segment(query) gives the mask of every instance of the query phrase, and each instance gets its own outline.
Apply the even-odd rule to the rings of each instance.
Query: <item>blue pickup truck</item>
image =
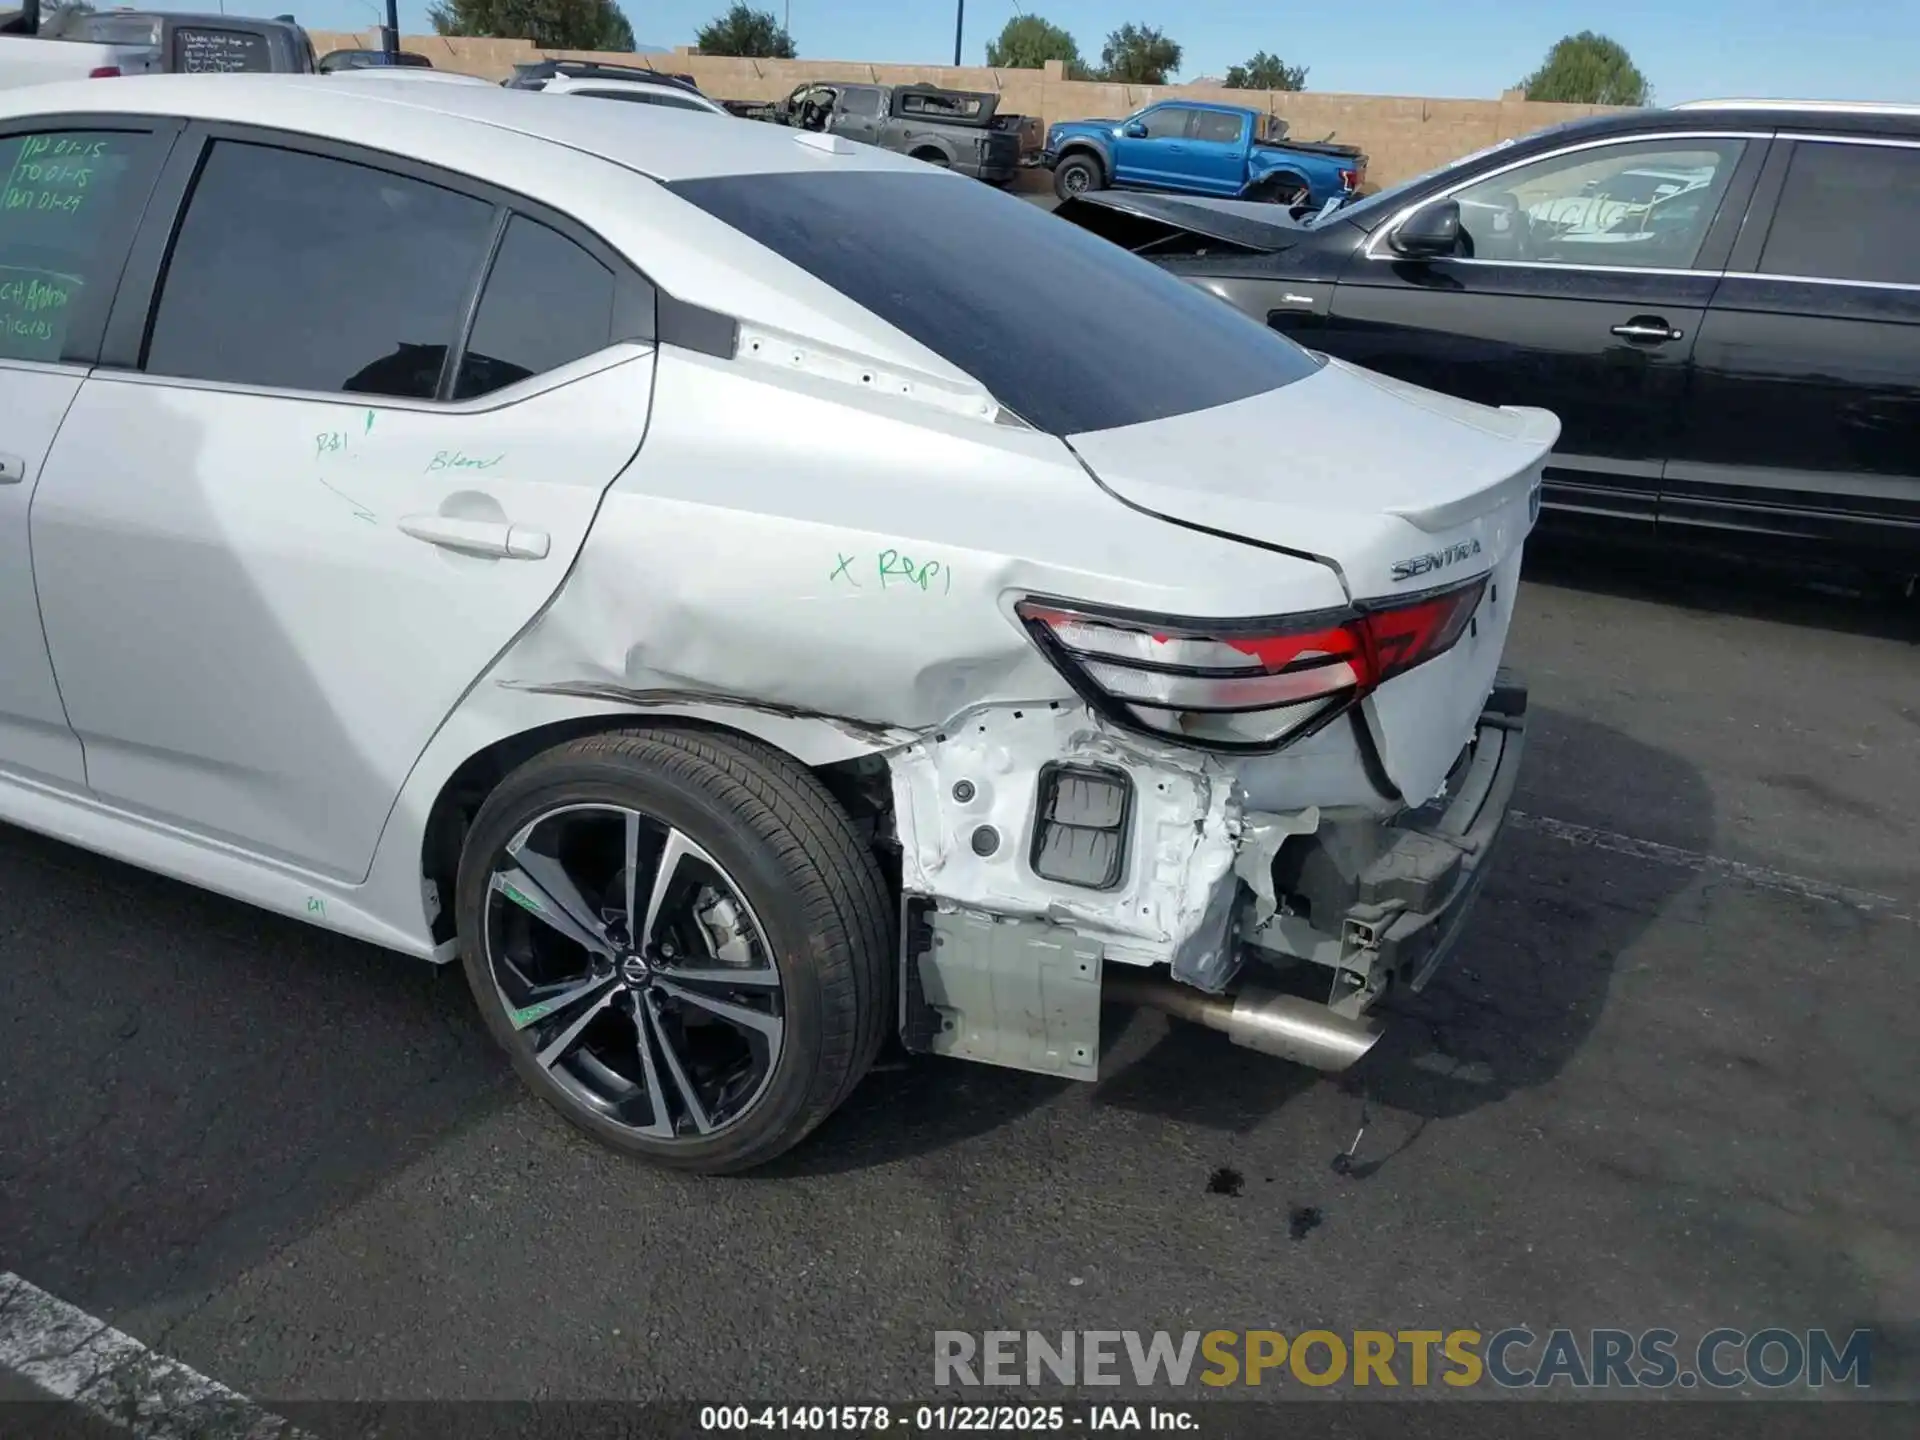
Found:
[[[1332,199],[1350,199],[1364,178],[1367,157],[1353,146],[1287,141],[1285,122],[1272,115],[1246,108],[1186,101],[1162,101],[1121,120],[1085,120],[1057,123],[1049,130],[1041,162],[1053,171],[1055,193],[1064,201],[1091,190],[1114,187],[1233,197],[1317,208]]]

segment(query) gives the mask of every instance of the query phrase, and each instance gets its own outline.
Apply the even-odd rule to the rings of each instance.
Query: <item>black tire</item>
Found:
[[[1097,157],[1084,153],[1076,153],[1065,158],[1056,165],[1053,174],[1053,186],[1057,197],[1064,201],[1085,193],[1106,188],[1106,178],[1103,166]]]
[[[487,1023],[527,1085],[582,1131],[616,1149],[678,1169],[733,1174],[764,1164],[797,1144],[843,1102],[869,1069],[884,1039],[892,1007],[892,910],[879,869],[846,813],[814,776],[782,753],[753,740],[718,731],[663,726],[604,733],[559,746],[521,765],[501,782],[478,813],[463,848],[455,900],[466,976]],[[586,1102],[535,1057],[535,1037],[546,1020],[510,1010],[489,950],[508,927],[487,928],[501,888],[495,867],[527,862],[524,848],[510,861],[508,846],[553,819],[602,813],[643,815],[695,842],[715,864],[720,883],[697,893],[739,896],[767,963],[778,971],[779,1039],[753,1097],[715,1133],[692,1134],[687,1114],[665,1121],[673,1136],[650,1136]],[[646,995],[634,991],[628,1023],[644,1033]],[[678,1068],[672,1075],[684,1103],[687,1085]],[[656,1117],[671,1108],[664,1099],[649,1102]],[[653,1033],[664,1039],[666,1028],[655,1016]],[[610,1009],[602,1026],[625,1013]]]

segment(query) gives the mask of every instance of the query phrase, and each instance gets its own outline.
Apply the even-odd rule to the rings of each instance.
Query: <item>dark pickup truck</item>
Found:
[[[1001,186],[1011,182],[1028,155],[1038,154],[1042,131],[1037,118],[997,114],[998,97],[992,93],[948,90],[933,86],[811,82],[797,87],[786,99],[775,102],[726,102],[726,108],[736,115],[836,135],[891,150]]]

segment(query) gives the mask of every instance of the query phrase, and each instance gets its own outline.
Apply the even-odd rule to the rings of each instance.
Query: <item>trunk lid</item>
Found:
[[[1517,582],[1521,549],[1536,517],[1541,468],[1560,431],[1558,419],[1543,410],[1480,407],[1330,360],[1308,378],[1226,405],[1113,430],[1069,436],[1068,442],[1104,488],[1126,503],[1169,521],[1302,554],[1333,567],[1356,603],[1383,606],[1486,574],[1490,577],[1475,623],[1451,651],[1387,682],[1367,701],[1365,712],[1386,769],[1410,804],[1432,797],[1476,723],[1498,666]]]

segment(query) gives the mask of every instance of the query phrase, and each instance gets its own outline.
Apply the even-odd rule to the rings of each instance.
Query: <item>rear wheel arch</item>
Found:
[[[522,765],[543,754],[591,737],[656,727],[708,732],[721,739],[763,746],[819,778],[865,833],[871,833],[879,813],[890,806],[886,762],[877,754],[887,743],[883,738],[856,744],[839,731],[817,744],[799,743],[791,726],[758,723],[763,717],[746,711],[732,715],[730,724],[672,711],[625,708],[561,719],[507,734],[465,757],[439,786],[421,833],[419,871],[422,882],[435,888],[439,904],[431,923],[432,941],[439,946],[455,939],[455,888],[466,835],[482,806],[506,778]]]
[[[1288,169],[1269,171],[1249,188],[1249,198],[1266,201],[1278,201],[1292,196],[1294,204],[1311,198],[1311,187],[1306,178],[1297,171]]]

